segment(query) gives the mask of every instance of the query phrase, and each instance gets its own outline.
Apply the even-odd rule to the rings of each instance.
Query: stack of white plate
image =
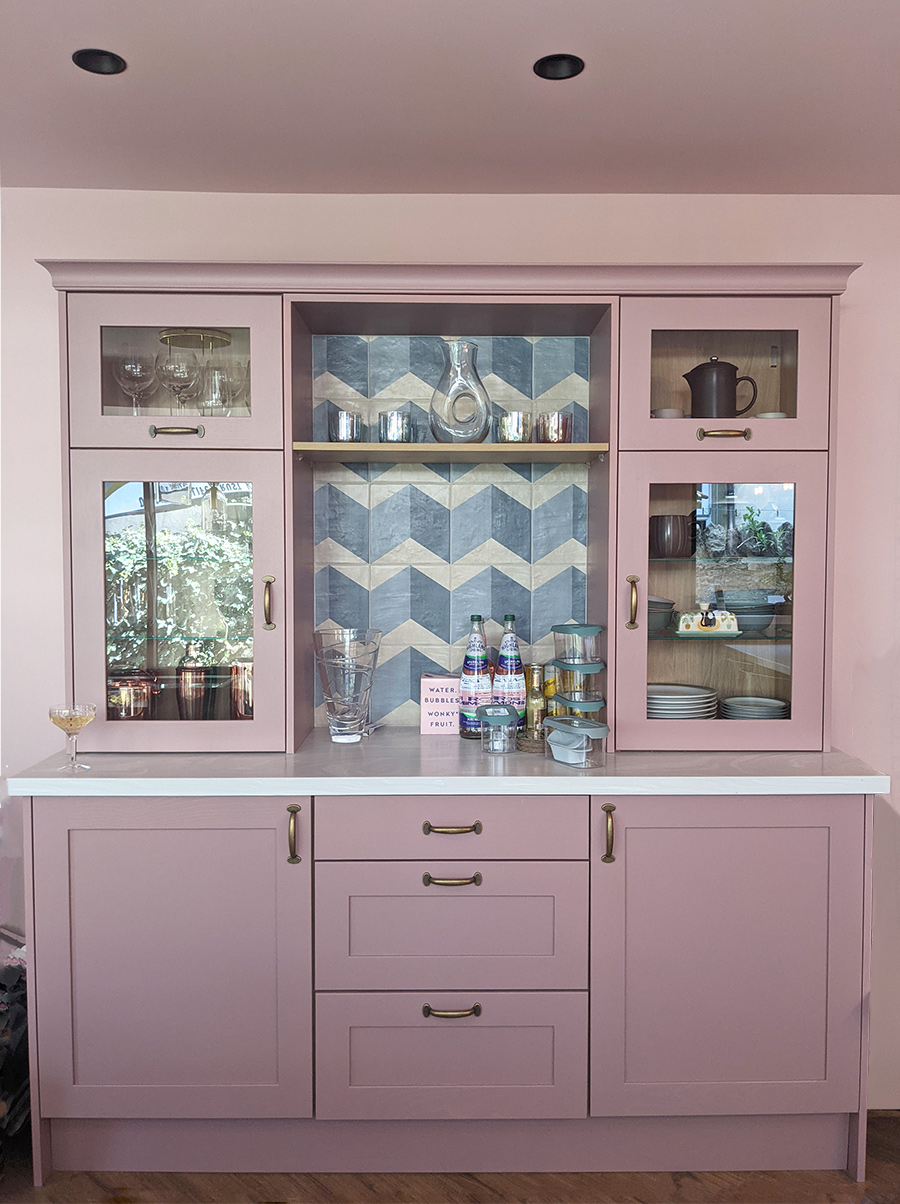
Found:
[[[717,713],[717,693],[712,688],[689,685],[662,683],[654,684],[647,685],[647,718],[652,719],[714,719]]]
[[[790,704],[782,700],[762,697],[742,696],[724,699],[722,703],[722,716],[727,719],[788,719],[790,714]]]

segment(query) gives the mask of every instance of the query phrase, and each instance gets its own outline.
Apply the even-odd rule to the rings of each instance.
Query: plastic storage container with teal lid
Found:
[[[508,704],[487,704],[478,707],[475,713],[481,724],[482,752],[490,754],[502,754],[515,752],[519,718],[519,711],[515,706]]]
[[[603,626],[567,623],[554,625],[551,628],[554,638],[555,659],[572,664],[598,662],[601,658],[599,637],[603,630]]]
[[[591,719],[571,716],[556,716],[545,720],[545,758],[551,759],[562,765],[574,768],[603,768],[606,763],[606,750],[609,726]]]

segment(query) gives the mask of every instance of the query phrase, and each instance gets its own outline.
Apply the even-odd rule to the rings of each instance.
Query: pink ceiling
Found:
[[[900,193],[900,0],[0,0],[0,178],[5,186],[276,192],[489,192]],[[111,49],[129,61],[124,75],[100,78],[76,69],[69,56],[83,46]],[[586,60],[584,74],[570,81],[544,82],[530,69],[538,56],[572,52]]]

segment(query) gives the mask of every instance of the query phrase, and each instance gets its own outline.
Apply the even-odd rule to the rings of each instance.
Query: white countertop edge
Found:
[[[471,775],[456,777],[326,777],[316,776],[237,778],[140,777],[136,778],[14,778],[8,782],[8,794],[16,796],[84,797],[157,796],[206,797],[340,795],[455,795],[476,792],[502,795],[597,794],[615,796],[776,795],[888,794],[891,778],[882,774],[838,776],[809,775],[725,776],[607,776],[603,769],[550,777]]]

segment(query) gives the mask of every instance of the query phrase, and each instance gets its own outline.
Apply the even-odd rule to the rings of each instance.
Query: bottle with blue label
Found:
[[[485,639],[482,615],[470,615],[470,631],[460,679],[460,714],[459,733],[462,738],[481,740],[481,722],[477,714],[478,707],[492,703],[492,686],[490,668]]]
[[[526,709],[526,689],[525,676],[515,626],[515,616],[507,613],[504,617],[504,626],[493,684],[493,701],[498,704],[507,704],[515,707],[520,715],[518,729],[525,731]]]

